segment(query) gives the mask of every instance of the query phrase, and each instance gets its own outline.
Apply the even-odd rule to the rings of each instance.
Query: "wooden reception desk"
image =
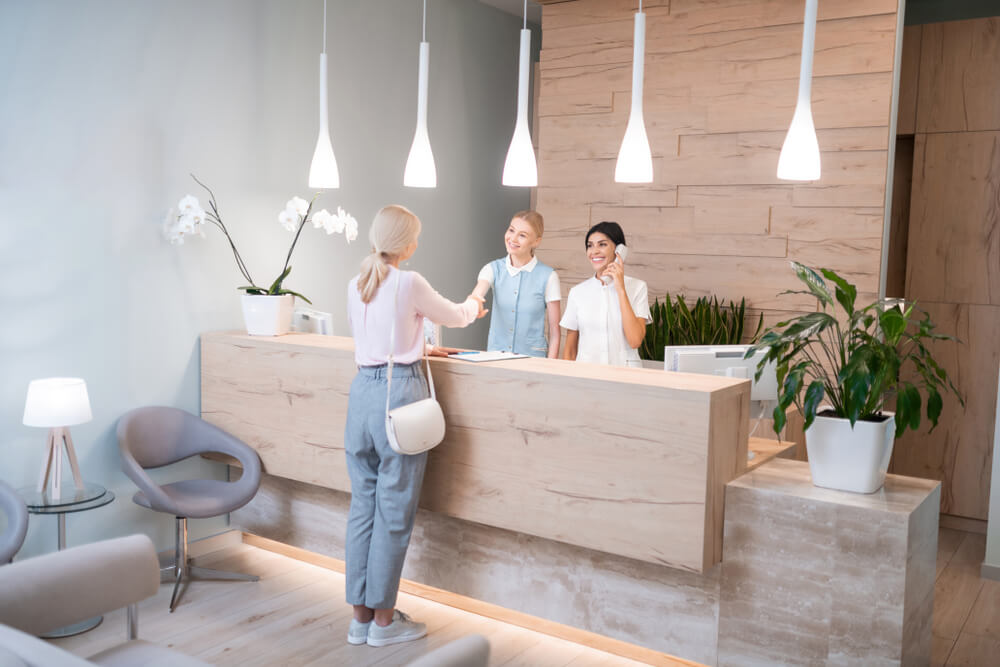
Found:
[[[439,400],[445,411],[448,427],[445,441],[431,452],[419,506],[448,516],[692,572],[704,572],[722,559],[724,485],[746,471],[750,383],[746,380],[611,367],[549,359],[525,359],[478,364],[435,357],[431,360]],[[243,439],[258,451],[268,474],[341,491],[350,491],[342,442],[350,387],[356,372],[351,338],[298,334],[268,338],[232,333],[210,333],[202,336],[202,417]]]

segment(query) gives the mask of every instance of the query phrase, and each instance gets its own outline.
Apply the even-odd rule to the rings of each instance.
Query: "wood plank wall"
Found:
[[[1000,19],[992,18],[912,26],[905,31],[898,128],[914,133],[913,175],[907,250],[905,295],[926,309],[943,332],[959,336],[964,345],[944,344],[935,348],[968,402],[964,412],[956,400],[946,398],[941,425],[932,433],[909,433],[897,443],[892,467],[898,473],[942,480],[942,512],[985,520],[988,513],[1000,343],[1000,105]]]
[[[543,7],[538,114],[539,185],[535,200],[547,223],[540,258],[560,271],[565,291],[589,275],[582,238],[590,224],[607,219],[622,223],[630,244],[628,271],[650,284],[650,298],[669,292],[738,300],[743,297],[771,324],[789,313],[814,310],[812,299],[778,293],[797,286],[788,264],[791,259],[838,270],[857,283],[864,298],[875,298],[879,284],[898,0],[825,0],[819,5],[812,104],[822,152],[823,177],[819,182],[795,185],[776,180],[777,157],[797,99],[804,0],[650,0],[643,4],[647,15],[644,112],[654,159],[654,184],[637,186],[613,183],[613,171],[630,107],[633,16],[638,0],[577,0],[547,4]]]

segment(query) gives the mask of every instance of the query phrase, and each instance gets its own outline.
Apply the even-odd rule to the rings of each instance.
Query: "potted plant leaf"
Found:
[[[203,226],[209,222],[220,229],[229,243],[239,270],[247,284],[237,288],[244,293],[241,298],[245,324],[249,334],[274,336],[286,333],[290,328],[294,298],[298,297],[310,304],[309,298],[285,287],[284,283],[291,271],[290,261],[303,229],[310,220],[316,228],[322,227],[328,234],[343,233],[349,243],[357,237],[358,229],[357,221],[339,206],[336,215],[324,209],[313,214],[312,209],[315,197],[311,203],[294,196],[278,216],[278,221],[288,232],[294,232],[294,237],[288,250],[282,270],[268,288],[255,283],[222,219],[213,191],[192,174],[192,178],[209,193],[209,211],[204,211],[196,197],[187,194],[179,203],[177,214],[168,215],[164,228],[164,235],[172,244],[182,244],[186,236],[197,235],[204,237]]]
[[[765,349],[766,354],[758,367],[758,377],[767,362],[775,362],[780,396],[773,414],[775,432],[779,433],[786,423],[786,411],[793,403],[804,415],[808,456],[813,483],[817,486],[861,493],[873,493],[883,485],[895,438],[909,428],[918,430],[923,415],[936,427],[943,407],[942,393],[952,392],[964,407],[964,402],[944,368],[932,357],[927,343],[955,338],[938,333],[928,314],[911,303],[889,305],[877,302],[858,308],[856,287],[830,269],[812,269],[794,261],[791,266],[806,289],[784,292],[814,296],[822,309],[780,323],[766,332],[746,356]],[[884,409],[895,401],[895,413]]]
[[[639,349],[640,358],[647,361],[660,362],[658,367],[662,369],[665,347],[681,345],[737,345],[744,342],[746,311],[745,299],[741,299],[739,306],[730,300],[728,306],[719,303],[717,298],[699,297],[690,308],[682,294],[672,298],[669,292],[661,303],[657,297],[650,308],[650,317],[652,321],[647,327],[645,336]],[[748,342],[755,342],[764,323],[762,314]]]

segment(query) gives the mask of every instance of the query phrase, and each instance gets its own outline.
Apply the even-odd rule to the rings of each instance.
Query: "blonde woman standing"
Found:
[[[373,252],[362,261],[360,274],[351,280],[347,291],[349,319],[354,339],[358,373],[351,385],[345,436],[345,450],[352,491],[346,538],[346,596],[354,611],[348,634],[349,643],[382,646],[418,639],[426,635],[426,628],[395,608],[402,567],[412,530],[428,453],[401,455],[390,449],[384,426],[388,357],[393,353],[392,409],[430,396],[420,362],[424,352],[423,331],[424,317],[448,327],[464,327],[485,314],[482,299],[471,295],[459,305],[440,296],[419,273],[399,270],[399,264],[415,254],[421,224],[417,216],[402,206],[386,206],[375,215],[369,236]],[[390,331],[395,324],[395,348],[390,350]]]
[[[535,255],[544,233],[544,221],[542,215],[532,209],[514,213],[504,237],[507,256],[486,264],[479,273],[473,295],[485,297],[489,289],[493,290],[492,312],[487,347],[489,351],[506,351],[538,357],[558,358],[561,289],[558,275],[552,268],[540,262]],[[550,335],[546,338],[545,327],[547,323]]]

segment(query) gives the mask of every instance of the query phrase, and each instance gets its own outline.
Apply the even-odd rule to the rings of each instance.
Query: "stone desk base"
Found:
[[[867,496],[822,490],[811,486],[807,464],[777,458],[729,483],[726,489],[724,562],[701,575],[419,510],[403,574],[407,579],[513,610],[708,665],[834,665],[925,664],[929,661],[931,609],[936,550],[939,483],[891,476],[882,492]],[[266,475],[255,499],[231,515],[233,528],[342,560],[349,493]]]
[[[807,463],[776,459],[726,485],[724,546],[720,595],[718,665],[925,665],[930,663],[931,626],[940,498],[940,482],[889,475],[882,491],[868,495],[827,490],[812,486]]]

